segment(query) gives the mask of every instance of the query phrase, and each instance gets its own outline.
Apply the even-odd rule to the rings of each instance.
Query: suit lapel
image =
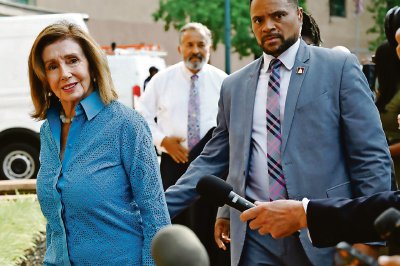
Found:
[[[302,84],[305,77],[306,77],[309,64],[306,64],[309,58],[309,49],[305,43],[301,41],[296,57],[294,65],[292,71],[287,94],[285,105],[284,120],[283,124],[282,141],[281,154],[283,154],[285,150],[287,141],[291,127],[296,107],[297,102]]]
[[[251,138],[252,133],[253,117],[255,100],[258,81],[260,69],[261,69],[263,61],[263,57],[258,58],[249,70],[249,74],[246,82],[245,97],[242,99],[245,99],[244,127],[245,131],[244,140],[244,157],[246,169],[246,174],[247,174],[249,158]]]

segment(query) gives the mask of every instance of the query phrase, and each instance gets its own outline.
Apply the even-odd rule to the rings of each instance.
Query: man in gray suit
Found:
[[[194,202],[199,197],[195,189],[198,180],[205,175],[218,175],[229,169],[227,180],[238,194],[254,200],[267,201],[284,198],[292,199],[341,197],[350,198],[389,190],[391,167],[389,152],[376,108],[367,82],[354,55],[323,48],[307,46],[299,37],[302,19],[302,11],[296,0],[250,0],[250,13],[253,32],[264,53],[262,57],[226,78],[222,86],[217,119],[218,124],[200,157],[193,161],[187,171],[176,184],[166,191],[167,204],[172,217]],[[280,239],[273,239],[270,234],[262,236],[240,221],[239,212],[226,206],[219,210],[216,226],[216,235],[219,245],[223,245],[222,233],[231,235],[231,265],[332,265],[333,248],[318,249],[312,246],[305,232]]]

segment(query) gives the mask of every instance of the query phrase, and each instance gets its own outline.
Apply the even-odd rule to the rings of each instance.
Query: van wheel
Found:
[[[36,148],[29,145],[25,143],[11,143],[4,146],[0,148],[0,179],[12,180],[36,178],[37,173],[39,168],[39,152]]]

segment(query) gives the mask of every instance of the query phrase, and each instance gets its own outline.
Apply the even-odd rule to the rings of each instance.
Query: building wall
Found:
[[[309,11],[315,19],[320,28],[321,34],[323,41],[323,46],[330,48],[340,45],[347,47],[352,52],[358,55],[360,60],[369,59],[373,53],[368,50],[368,42],[377,36],[370,34],[366,34],[367,30],[373,26],[375,22],[372,18],[372,14],[365,10],[367,6],[371,5],[371,0],[364,0],[364,7],[365,11],[356,16],[355,11],[354,0],[346,0],[346,10],[347,16],[346,18],[336,17],[329,17],[329,0],[307,0],[307,6]]]
[[[90,18],[88,24],[89,30],[96,40],[102,45],[108,45],[114,41],[118,44],[143,43],[147,43],[160,44],[161,48],[169,54],[166,57],[167,64],[172,64],[182,59],[177,51],[178,39],[178,34],[176,30],[171,29],[165,33],[162,22],[154,22],[151,15],[158,7],[159,0],[87,0],[83,1],[79,0],[60,1],[48,0],[36,0],[37,7],[69,12],[80,12],[87,13]],[[369,58],[372,54],[367,50],[368,42],[374,36],[365,33],[368,28],[374,23],[369,12],[364,12],[357,16],[354,13],[355,9],[353,0],[347,0],[346,6],[347,18],[329,17],[329,0],[307,0],[308,11],[313,15],[319,25],[324,43],[323,46],[330,48],[334,46],[341,45],[345,46],[358,55],[360,59]],[[211,63],[222,69],[225,69],[224,49],[224,45],[219,45],[216,51],[213,51],[211,57]],[[237,70],[252,61],[252,57],[244,58],[240,61],[237,54],[232,54],[231,63],[231,71]],[[369,5],[371,0],[364,0],[365,5]]]
[[[178,31],[171,29],[165,33],[163,22],[154,22],[151,15],[158,7],[159,0],[120,0],[116,1],[108,0],[87,0],[83,1],[77,0],[64,1],[44,0],[37,0],[37,6],[57,9],[61,11],[76,12],[83,12],[89,15],[88,27],[94,38],[102,45],[109,45],[114,41],[118,44],[145,43],[159,44],[163,50],[167,52],[166,60],[167,64],[174,64],[182,59],[177,50],[178,42]],[[216,51],[212,51],[211,56],[211,63],[221,69],[225,69],[224,46],[220,44]],[[231,60],[232,64],[231,69],[232,71],[240,68],[252,60],[251,58],[240,60],[237,54],[233,54]]]

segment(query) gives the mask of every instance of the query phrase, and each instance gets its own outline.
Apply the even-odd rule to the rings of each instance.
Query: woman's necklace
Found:
[[[73,121],[73,117],[69,118],[66,117],[63,109],[61,108],[60,112],[60,116],[59,116],[62,123],[65,124],[69,124]]]

